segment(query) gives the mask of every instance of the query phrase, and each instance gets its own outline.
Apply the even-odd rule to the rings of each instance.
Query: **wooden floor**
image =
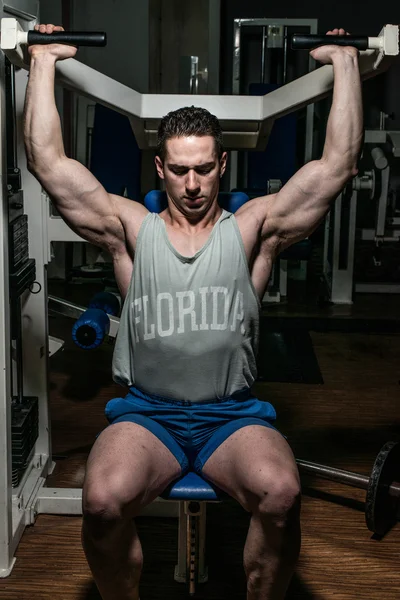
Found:
[[[278,411],[278,426],[287,437],[297,457],[369,474],[375,456],[386,440],[400,440],[400,336],[312,332],[312,339],[324,381],[324,385],[278,384],[256,384],[255,390],[260,398],[271,401]],[[400,525],[396,526],[383,540],[376,540],[366,527],[364,517],[364,492],[303,476],[302,531],[302,547],[301,556],[287,598],[306,600],[356,599],[391,600],[400,598]],[[48,481],[50,487],[81,487],[86,458],[96,435],[106,424],[103,412],[105,403],[111,398],[121,394],[121,388],[112,383],[110,369],[112,345],[104,345],[96,351],[83,352],[67,341],[65,349],[51,359],[51,401],[53,452],[59,457],[55,471]],[[10,577],[0,581],[0,600],[100,600],[80,544],[81,518],[41,515],[33,527],[27,528],[18,549],[16,565]],[[242,552],[249,518],[238,505],[232,501],[208,507],[207,559],[210,582],[199,587],[197,597],[212,600],[245,600],[245,581],[242,566]],[[146,559],[142,581],[141,600],[179,600],[187,597],[185,586],[174,581],[173,576],[177,553],[177,523],[175,519],[142,517],[137,521]],[[50,322],[51,334],[66,338],[72,322],[58,317]]]

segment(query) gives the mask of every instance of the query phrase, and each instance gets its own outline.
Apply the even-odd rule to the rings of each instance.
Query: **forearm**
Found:
[[[26,95],[24,117],[24,135],[28,166],[32,171],[37,172],[49,169],[57,159],[65,156],[60,118],[56,107],[54,87],[55,77],[55,58],[49,55],[40,55],[31,59],[30,74]]]
[[[358,62],[358,56],[354,53],[339,52],[333,57],[334,80],[333,100],[327,125],[325,145],[322,159],[330,163],[332,167],[351,174],[355,174],[363,136],[363,116],[361,84]]]

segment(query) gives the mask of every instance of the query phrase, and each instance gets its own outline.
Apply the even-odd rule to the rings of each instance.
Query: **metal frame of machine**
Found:
[[[265,53],[266,33],[263,31],[267,28],[280,27],[284,28],[294,26],[304,27],[309,27],[309,34],[317,34],[318,23],[318,19],[264,19],[234,19],[234,26],[233,63],[232,86],[232,93],[236,95],[240,95],[240,82],[241,36],[243,27],[263,27],[262,52],[262,64],[264,61]],[[305,162],[312,160],[313,137],[314,104],[312,103],[307,106],[307,119],[305,145]],[[235,158],[236,153],[232,153],[231,162],[233,166],[231,164],[231,189],[237,186],[237,163],[235,167]],[[315,69],[315,61],[309,56],[309,69],[310,73]],[[286,39],[284,50],[284,61],[287,52]],[[276,118],[283,115],[276,115]]]
[[[17,152],[24,196],[24,214],[28,216],[29,254],[36,262],[35,282],[39,284],[37,294],[27,290],[19,297],[22,319],[22,354],[23,396],[38,398],[39,434],[26,463],[24,473],[16,488],[12,484],[12,436],[13,366],[10,312],[9,257],[9,192],[7,183],[5,55],[0,53],[0,124],[1,132],[0,155],[1,183],[0,242],[0,280],[2,284],[0,297],[0,465],[0,578],[9,575],[15,562],[15,552],[26,526],[33,524],[40,513],[81,515],[82,489],[46,488],[46,478],[54,469],[51,444],[51,422],[48,403],[48,355],[61,345],[55,340],[48,340],[48,298],[46,280],[46,270],[51,258],[51,244],[55,241],[84,241],[70,230],[62,220],[50,215],[49,202],[39,183],[27,170],[22,133],[22,118],[27,76],[23,69],[16,73],[15,100],[17,127]],[[325,66],[265,97],[223,96],[196,96],[196,102],[212,111],[223,123],[229,147],[263,147],[267,141],[266,131],[277,117],[295,110],[328,94],[332,87],[333,75],[331,66]],[[140,94],[72,59],[57,65],[58,83],[130,117],[135,134],[142,149],[155,144],[155,129],[153,125],[167,112],[193,101],[193,96]],[[178,516],[178,503],[156,500],[143,514]],[[368,51],[361,57],[363,76],[371,76],[385,68],[385,60],[375,69],[376,51]],[[20,56],[11,50],[6,52],[11,61],[21,65]],[[24,28],[32,28],[33,22],[25,22]]]
[[[325,219],[325,228],[323,262],[323,273],[330,301],[335,304],[352,304],[354,293],[400,293],[400,284],[392,283],[369,283],[356,281],[354,275],[354,259],[357,239],[371,242],[377,250],[386,242],[400,242],[400,217],[388,217],[389,201],[390,164],[384,146],[387,142],[393,157],[400,158],[400,132],[385,130],[382,122],[382,128],[374,130],[365,130],[364,151],[370,153],[372,160],[372,169],[358,174],[338,197],[332,210]],[[371,200],[376,199],[376,215],[375,228],[363,228],[357,231],[357,207],[364,199],[359,197],[360,193],[368,193]],[[375,198],[376,188],[379,188],[379,197]],[[375,185],[379,176],[380,186]]]
[[[233,45],[232,94],[240,95],[240,87],[242,43],[242,33],[244,27],[262,27],[261,71],[264,75],[266,45],[269,37],[275,38],[275,28],[283,29],[283,62],[285,71],[288,41],[286,31],[286,27],[309,27],[309,34],[316,34],[318,30],[318,19],[288,19],[266,18],[234,19]],[[283,297],[287,297],[288,261],[279,257],[274,265],[269,284],[262,301],[273,303],[280,302]],[[314,118],[314,103],[307,105],[306,112],[306,124],[304,158],[305,163],[309,162],[313,156]],[[230,154],[229,170],[230,178],[230,189],[238,188],[238,152],[233,150]],[[315,61],[309,55],[309,73],[315,69]],[[269,134],[271,128],[266,120],[263,126]],[[274,38],[272,44],[274,48]]]

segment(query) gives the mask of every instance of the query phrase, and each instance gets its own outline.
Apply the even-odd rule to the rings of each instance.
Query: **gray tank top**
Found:
[[[184,257],[170,244],[164,220],[156,213],[150,213],[145,217],[138,236],[132,277],[123,308],[113,358],[113,379],[124,386],[136,386],[146,393],[197,403],[228,396],[253,384],[256,376],[256,355],[258,346],[260,302],[253,286],[239,229],[234,215],[224,210],[203,247],[192,257]]]

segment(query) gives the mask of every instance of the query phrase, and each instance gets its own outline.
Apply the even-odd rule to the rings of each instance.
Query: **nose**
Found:
[[[186,184],[185,182],[187,194],[194,195],[199,192],[200,188],[200,185],[196,174],[194,170],[189,170],[186,179]]]

